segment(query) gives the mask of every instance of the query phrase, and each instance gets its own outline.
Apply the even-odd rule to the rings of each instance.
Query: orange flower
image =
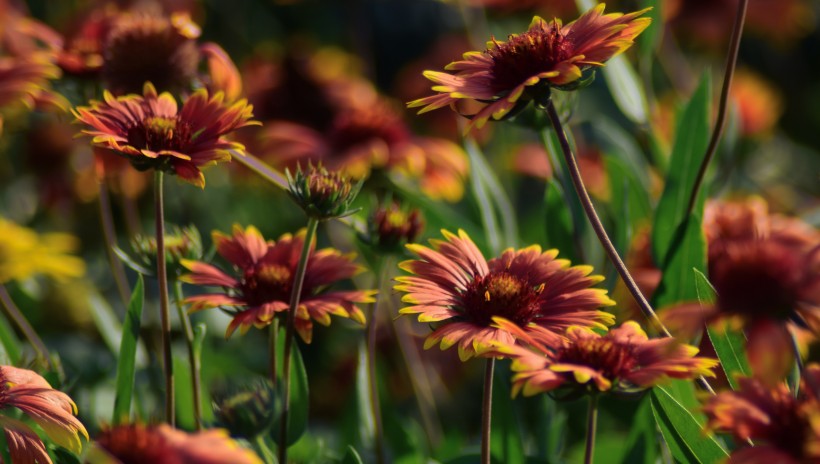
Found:
[[[232,155],[244,156],[244,146],[227,140],[225,136],[239,128],[259,123],[250,120],[253,109],[243,100],[228,106],[224,105],[222,92],[210,97],[206,90],[199,90],[185,101],[180,110],[172,94],[165,92],[158,95],[153,85],[146,83],[143,96],[133,95],[117,97],[106,91],[103,102],[92,101],[90,107],[79,107],[73,111],[76,119],[90,127],[81,132],[92,137],[92,145],[107,149],[127,158],[138,170],[155,169],[166,170],[195,185],[204,187],[205,179],[199,168],[229,160]]]
[[[262,328],[270,324],[278,312],[284,315],[289,306],[292,281],[304,241],[305,229],[295,235],[285,234],[276,241],[266,241],[255,227],[251,226],[244,230],[235,224],[231,238],[219,232],[212,233],[218,254],[242,272],[238,278],[232,277],[215,267],[204,262],[183,260],[182,264],[193,273],[181,277],[182,281],[199,285],[220,286],[226,289],[227,293],[206,294],[193,296],[186,299],[191,311],[214,307],[226,307],[234,316],[225,334],[228,338],[238,327],[243,335],[253,326]],[[331,321],[331,315],[349,318],[363,324],[366,318],[356,304],[373,302],[374,291],[325,291],[327,287],[341,280],[350,278],[364,269],[354,263],[352,255],[344,255],[333,249],[314,250],[312,243],[299,307],[296,314],[296,329],[306,343],[311,343],[313,320],[327,326]]]
[[[455,74],[427,70],[423,75],[438,85],[432,87],[438,94],[410,102],[408,107],[422,107],[419,114],[453,104],[462,99],[476,100],[488,104],[473,116],[466,128],[468,132],[473,126],[480,128],[490,119],[499,120],[521,108],[532,100],[542,103],[549,97],[549,88],[574,89],[579,85],[584,71],[591,68],[603,66],[603,63],[631,46],[635,37],[649,25],[650,18],[639,18],[647,9],[627,14],[614,13],[603,15],[604,5],[600,4],[565,26],[558,18],[549,23],[536,15],[527,31],[519,35],[510,35],[507,42],[491,41],[484,52],[472,51],[464,54],[464,60],[451,63],[445,69]]]
[[[752,72],[743,70],[738,70],[734,77],[733,83],[730,91],[730,95],[737,105],[738,109],[742,134],[748,137],[763,136],[767,135],[771,132],[782,112],[782,103],[780,95],[772,85]]]
[[[808,365],[801,380],[800,395],[797,399],[783,382],[773,386],[754,378],[738,377],[739,387],[738,391],[724,391],[710,399],[704,410],[708,418],[708,428],[714,431],[732,434],[741,446],[752,439],[755,446],[744,446],[734,451],[728,460],[729,464],[792,464],[820,462],[820,405],[814,391],[820,383],[820,365]]]
[[[96,446],[89,453],[88,460],[89,464],[110,464],[114,462],[125,464],[149,463],[154,464],[262,464],[261,459],[248,449],[243,448],[222,429],[212,429],[190,434],[172,428],[165,424],[153,426],[131,424],[114,427],[106,430],[98,437]]]
[[[79,453],[82,448],[80,434],[88,440],[88,433],[80,421],[75,417],[76,405],[66,394],[53,389],[44,378],[29,370],[16,368],[11,366],[0,366],[0,410],[12,407],[19,409],[42,429],[49,438],[59,445],[75,453]],[[38,462],[42,464],[52,463],[44,445],[37,434],[28,426],[19,420],[0,414],[0,425],[4,430],[12,462]]]
[[[818,250],[820,232],[799,220],[769,214],[766,203],[762,199],[753,198],[743,201],[723,202],[715,201],[707,204],[704,219],[704,227],[708,243],[709,279],[716,289],[717,299],[713,306],[688,305],[666,310],[661,314],[669,324],[692,334],[706,324],[724,320],[742,325],[746,332],[748,353],[757,375],[772,382],[780,380],[792,366],[792,350],[789,326],[807,327],[816,334],[820,332],[820,254]]]
[[[521,250],[508,249],[499,257],[487,261],[464,231],[459,231],[458,235],[442,230],[445,240],[431,240],[432,249],[418,244],[410,244],[406,247],[421,259],[401,262],[400,267],[413,275],[395,278],[399,283],[395,289],[406,293],[401,301],[411,304],[400,310],[400,314],[418,314],[419,322],[440,324],[425,340],[426,350],[439,343],[442,350],[457,344],[460,358],[465,360],[488,351],[494,342],[514,343],[513,333],[493,326],[493,317],[499,316],[510,320],[527,332],[538,326],[557,341],[566,328],[573,325],[604,328],[613,322],[612,315],[596,309],[602,306],[614,305],[604,289],[590,288],[604,278],[600,276],[590,276],[592,266],[571,266],[569,261],[556,259],[557,249],[543,252],[537,244]]]
[[[603,336],[585,327],[572,326],[566,330],[566,338],[556,340],[554,334],[540,327],[532,326],[525,328],[508,320],[496,317],[495,326],[511,333],[530,347],[506,343],[497,344],[497,351],[512,358],[512,370],[516,372],[513,378],[513,395],[523,391],[525,397],[567,386],[595,392],[615,391],[626,392],[649,388],[670,378],[689,379],[702,375],[714,376],[711,369],[718,364],[717,360],[697,357],[697,348],[677,342],[674,338],[649,339],[638,323],[630,320]]]

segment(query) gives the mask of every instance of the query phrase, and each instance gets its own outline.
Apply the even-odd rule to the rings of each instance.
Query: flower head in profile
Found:
[[[709,324],[720,322],[743,328],[746,334],[749,358],[757,376],[775,382],[784,377],[792,365],[790,327],[806,327],[817,335],[820,330],[820,231],[799,220],[769,213],[765,202],[757,197],[744,200],[711,202],[707,204],[704,217],[704,228],[708,244],[708,264],[709,278],[717,294],[715,303],[711,305],[686,305],[666,310],[661,314],[669,326],[690,333],[700,330],[704,323]]]
[[[508,320],[495,318],[496,326],[511,333],[528,345],[498,344],[496,350],[512,358],[513,382],[513,395],[522,392],[526,396],[566,387],[594,392],[629,392],[649,388],[671,378],[689,379],[704,375],[714,376],[711,369],[718,364],[717,360],[697,357],[698,348],[680,343],[673,338],[649,339],[638,323],[629,320],[603,336],[587,328],[575,326],[568,328],[565,339],[556,342],[553,334],[539,327],[530,327],[528,331]]]
[[[85,271],[85,264],[83,260],[75,256],[68,254],[78,248],[79,243],[76,237],[62,233],[51,233],[39,235],[33,230],[26,228],[0,217],[0,284],[13,280],[23,280],[38,274],[42,274],[58,279],[76,278],[82,276]]]
[[[577,20],[565,25],[557,18],[550,22],[536,16],[525,33],[510,35],[506,43],[492,39],[484,52],[474,51],[465,53],[462,60],[451,63],[445,69],[454,73],[426,71],[424,76],[438,85],[431,88],[438,93],[409,103],[408,107],[422,107],[420,113],[455,104],[460,99],[475,100],[487,105],[473,116],[467,130],[474,126],[480,128],[491,118],[498,121],[515,109],[521,109],[531,100],[541,105],[548,99],[550,87],[568,90],[577,88],[584,80],[583,71],[596,67],[630,47],[635,39],[650,23],[650,18],[639,18],[646,10],[625,14],[616,13],[604,14],[604,5],[600,4],[582,15]]]
[[[347,176],[339,171],[331,171],[320,165],[315,166],[310,163],[304,171],[298,166],[295,174],[291,175],[290,171],[286,171],[288,182],[288,192],[290,196],[304,211],[310,217],[322,220],[346,216],[354,212],[351,208],[351,204],[355,199],[361,187],[361,183],[356,184]]]
[[[181,260],[196,260],[201,258],[203,253],[201,238],[199,231],[192,225],[181,228],[173,224],[165,232],[165,246],[166,262],[169,274],[173,276],[185,271],[181,264]],[[131,245],[135,256],[129,258],[126,263],[136,271],[146,275],[154,275],[156,268],[157,243],[154,236],[138,234],[133,237]]]
[[[6,409],[12,407],[22,411],[24,415],[36,423],[49,438],[57,444],[77,454],[82,448],[81,435],[88,439],[88,433],[80,421],[75,417],[76,405],[68,395],[53,389],[43,377],[29,370],[6,366],[0,366],[0,420],[0,426],[4,431],[12,462],[38,462],[42,464],[52,464],[51,460],[42,441],[34,430],[20,420],[7,415]]]
[[[749,463],[774,463],[791,464],[820,462],[820,404],[813,390],[820,384],[820,366],[814,364],[806,367],[797,399],[784,383],[773,385],[755,378],[738,377],[739,388],[735,391],[724,391],[710,398],[704,410],[708,418],[707,428],[714,431],[731,434],[741,446],[731,454],[728,463],[734,464]],[[754,446],[744,446],[750,440],[754,441]]]
[[[253,326],[263,328],[270,324],[277,314],[284,314],[288,308],[293,281],[305,237],[304,228],[295,235],[285,234],[276,241],[266,241],[255,227],[242,228],[234,225],[232,237],[214,231],[213,238],[218,253],[241,273],[237,277],[232,277],[216,267],[203,262],[182,260],[183,265],[192,272],[180,278],[185,282],[202,285],[223,287],[227,292],[192,296],[186,299],[191,311],[214,307],[223,307],[234,316],[227,330],[228,338],[238,327],[243,334]],[[307,344],[311,341],[313,321],[328,326],[331,322],[331,315],[349,318],[363,324],[366,318],[357,304],[373,302],[374,291],[328,291],[327,287],[341,280],[349,278],[364,270],[353,262],[353,255],[345,255],[334,249],[315,250],[312,243],[295,323],[296,330]]]
[[[90,107],[78,107],[73,111],[77,120],[88,127],[81,132],[92,138],[92,145],[108,150],[125,157],[139,170],[158,169],[174,173],[182,179],[203,188],[206,181],[200,168],[230,160],[232,155],[244,156],[244,146],[228,140],[226,136],[237,129],[257,123],[251,120],[252,108],[243,100],[229,106],[224,104],[222,92],[210,97],[206,90],[199,90],[184,102],[181,109],[170,93],[158,94],[154,86],[149,83],[144,86],[143,96],[131,95],[116,97],[106,91],[103,102],[92,101]]]
[[[488,352],[495,342],[514,343],[515,337],[511,332],[494,326],[493,317],[503,317],[527,332],[537,326],[557,342],[567,328],[573,325],[604,328],[614,321],[611,315],[597,309],[603,306],[615,305],[604,289],[591,288],[604,277],[591,275],[592,266],[571,266],[568,260],[556,259],[558,250],[543,251],[536,245],[518,250],[509,249],[488,262],[463,230],[456,235],[442,230],[445,240],[430,240],[432,248],[417,244],[406,245],[419,259],[403,261],[399,266],[412,275],[397,278],[396,290],[406,293],[401,300],[409,305],[400,310],[400,314],[418,314],[418,322],[433,323],[438,326],[425,340],[425,349],[439,344],[442,350],[458,344],[459,357],[463,360]]]
[[[128,424],[113,427],[103,431],[97,439],[96,444],[88,454],[87,461],[91,464],[109,464],[113,462],[124,464],[140,464],[144,463],[161,464],[262,464],[261,459],[250,450],[242,447],[235,441],[231,439],[224,429],[211,429],[190,434],[173,428],[164,424],[153,426]]]

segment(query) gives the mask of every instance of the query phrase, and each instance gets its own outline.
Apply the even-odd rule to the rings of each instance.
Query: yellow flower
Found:
[[[21,280],[26,279],[36,274],[44,274],[57,279],[62,279],[82,276],[85,271],[85,264],[80,258],[67,254],[77,248],[78,240],[72,235],[60,233],[52,233],[39,235],[34,231],[16,224],[0,217],[0,284],[13,280]]]

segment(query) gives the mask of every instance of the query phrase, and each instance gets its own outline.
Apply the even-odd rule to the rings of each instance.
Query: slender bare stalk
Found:
[[[191,379],[192,383],[193,408],[195,423],[195,429],[198,431],[202,429],[201,384],[201,359],[197,356],[194,344],[194,333],[189,316],[184,309],[182,283],[177,279],[174,280],[174,296],[179,318],[184,331],[188,353]]]
[[[279,319],[274,316],[269,331],[269,371],[274,391],[277,391],[277,347],[279,327]]]
[[[482,410],[482,420],[481,424],[482,428],[481,437],[481,464],[491,464],[491,445],[490,447],[491,431],[492,399],[492,390],[495,361],[495,357],[489,357],[486,363],[483,389]]]
[[[13,301],[5,286],[6,285],[0,284],[0,302],[5,310],[7,316],[13,321],[15,325],[23,334],[35,350],[37,358],[42,360],[49,364],[50,362],[50,356],[47,348],[42,340]]]
[[[262,177],[281,188],[287,190],[288,186],[288,182],[282,174],[273,169],[261,160],[250,154],[247,153],[243,156],[233,156],[231,160],[235,160],[247,167]]]
[[[175,426],[175,418],[173,362],[171,348],[171,334],[168,281],[166,266],[164,217],[163,174],[162,170],[156,170],[154,187],[155,195],[155,229],[157,248],[157,278],[159,283],[161,328],[163,359],[163,366],[166,392],[165,397],[165,414],[166,422],[172,426]]]
[[[288,312],[286,319],[286,327],[283,360],[283,379],[282,410],[280,426],[279,463],[287,463],[287,444],[290,403],[290,379],[291,371],[290,358],[295,328],[295,314],[299,304],[308,262],[310,249],[318,227],[319,220],[312,217],[308,219],[307,229],[291,292]]]
[[[551,99],[546,107],[547,112],[560,143],[561,149],[568,167],[571,180],[587,217],[606,253],[631,294],[641,309],[643,313],[665,337],[673,337],[661,321],[635,282],[611,241],[596,211],[583,182],[577,162],[572,152],[566,135],[559,117]],[[698,378],[698,384],[714,395],[714,390],[702,376]]]
[[[127,307],[130,300],[131,291],[127,280],[122,262],[116,256],[113,251],[113,247],[116,246],[116,233],[112,215],[110,194],[104,179],[100,179],[98,182],[99,199],[98,203],[103,234],[106,245],[105,250],[114,281],[123,304]]]
[[[385,455],[382,420],[378,388],[376,365],[376,349],[378,322],[378,312],[382,297],[385,292],[384,285],[388,278],[392,261],[388,255],[383,259],[378,267],[379,271],[375,287],[378,291],[375,301],[372,305],[367,332],[367,361],[369,392],[369,398],[371,405],[371,411],[374,428],[374,439],[376,462],[380,464],[385,463]]]
[[[593,393],[589,395],[589,400],[587,420],[587,433],[586,440],[584,464],[590,464],[593,462],[593,458],[595,445],[595,438],[597,426],[598,408],[598,395]]]
[[[724,130],[728,107],[729,93],[736,64],[748,4],[748,0],[740,0],[734,23],[725,70],[716,123],[704,157],[697,174],[687,208],[686,218],[690,215],[693,210],[708,167],[713,157]]]

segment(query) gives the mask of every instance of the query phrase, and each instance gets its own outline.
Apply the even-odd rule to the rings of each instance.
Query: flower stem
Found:
[[[253,443],[257,450],[257,454],[262,457],[265,464],[276,464],[276,459],[265,441],[264,434],[260,433],[254,438]]]
[[[195,422],[195,429],[198,431],[202,429],[201,385],[201,361],[195,350],[194,343],[194,335],[189,316],[184,309],[182,283],[177,278],[174,282],[174,296],[179,318],[184,330],[189,359],[191,375],[193,403],[193,410]]]
[[[593,461],[595,442],[595,438],[597,426],[598,408],[598,395],[593,393],[589,395],[589,400],[587,420],[587,431],[585,453],[584,464],[591,464]]]
[[[378,322],[377,324],[378,310],[384,291],[383,287],[388,278],[387,278],[391,265],[391,260],[389,256],[383,259],[378,267],[379,271],[377,281],[375,287],[378,291],[375,302],[372,304],[372,308],[369,318],[369,324],[367,330],[367,369],[369,389],[369,398],[371,405],[370,409],[374,426],[374,443],[376,459],[377,464],[381,464],[385,462],[383,432],[376,368],[376,349]]]
[[[157,277],[159,284],[160,309],[163,363],[165,383],[165,415],[166,421],[170,426],[175,426],[175,419],[173,363],[170,338],[171,334],[169,300],[169,294],[166,265],[165,246],[163,183],[163,171],[156,169],[155,174],[155,229],[157,248]]]
[[[557,136],[566,162],[573,185],[586,215],[590,223],[605,251],[632,296],[639,306],[645,317],[665,336],[671,338],[672,336],[642,293],[612,243],[596,211],[583,182],[577,162],[572,152],[561,122],[551,98],[546,105],[547,112]],[[703,376],[698,378],[698,384],[714,395],[714,391]]]
[[[708,167],[711,162],[720,140],[725,126],[728,106],[729,93],[738,55],[740,42],[744,25],[748,0],[740,0],[735,19],[727,59],[717,117],[711,138],[707,147],[706,153],[700,166],[693,187],[687,208],[686,218],[690,215],[693,210]]]
[[[288,188],[288,182],[280,173],[270,167],[263,161],[248,153],[247,153],[242,156],[233,156],[231,160],[235,160],[242,164],[273,184],[285,190]]]
[[[270,377],[274,391],[277,391],[277,383],[278,379],[277,368],[277,347],[279,327],[279,319],[274,316],[269,331],[269,369]]]
[[[490,464],[491,460],[490,449],[491,427],[492,399],[492,391],[495,360],[494,356],[487,359],[485,369],[485,373],[483,389],[482,410],[482,417],[481,460],[481,464]]]
[[[7,316],[13,321],[15,325],[23,334],[35,350],[37,358],[44,361],[50,365],[50,358],[48,350],[44,343],[16,305],[4,285],[0,283],[0,302],[5,310]]]
[[[287,444],[290,400],[290,377],[291,373],[290,358],[295,327],[295,318],[300,299],[311,247],[317,231],[319,220],[310,216],[308,221],[306,233],[291,292],[288,312],[286,318],[286,327],[283,360],[283,383],[282,410],[280,426],[279,463],[287,463]]]
[[[98,180],[99,207],[102,230],[106,246],[106,254],[114,281],[123,304],[127,307],[130,300],[131,291],[128,283],[122,263],[114,253],[113,248],[116,244],[116,234],[112,215],[110,194],[103,178]]]

